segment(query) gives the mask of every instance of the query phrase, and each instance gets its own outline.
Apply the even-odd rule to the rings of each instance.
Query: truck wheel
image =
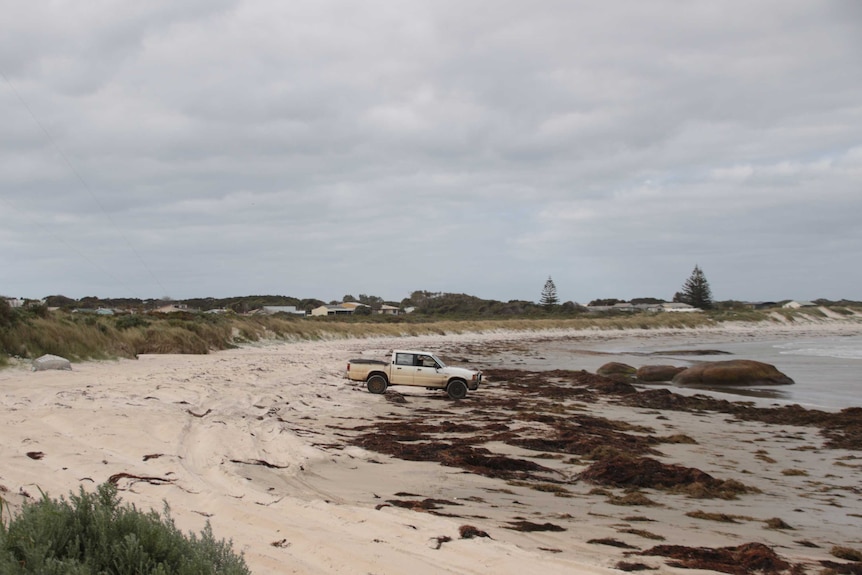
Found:
[[[447,393],[451,399],[455,400],[459,400],[464,398],[467,396],[468,390],[466,383],[462,380],[452,380],[448,385],[446,389]]]
[[[366,386],[369,392],[375,394],[383,394],[387,390],[388,384],[385,378],[379,375],[371,376],[367,381]]]

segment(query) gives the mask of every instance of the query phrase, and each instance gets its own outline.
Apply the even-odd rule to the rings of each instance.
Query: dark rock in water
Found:
[[[601,366],[596,373],[602,376],[618,382],[630,382],[634,381],[636,375],[637,369],[629,365],[618,362],[610,362]]]
[[[665,382],[670,381],[679,373],[687,368],[668,365],[644,365],[637,369],[636,376],[639,381],[648,382]]]
[[[672,380],[674,384],[685,385],[720,386],[769,385],[785,385],[794,384],[793,380],[778,370],[772,365],[751,360],[727,360],[729,361],[708,362],[695,365],[686,369],[675,376]]]

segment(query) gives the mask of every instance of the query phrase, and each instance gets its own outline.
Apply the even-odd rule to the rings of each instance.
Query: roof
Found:
[[[302,310],[298,310],[296,306],[262,306],[262,310],[266,313],[272,314],[279,313],[296,314],[300,314],[304,315],[306,313]]]

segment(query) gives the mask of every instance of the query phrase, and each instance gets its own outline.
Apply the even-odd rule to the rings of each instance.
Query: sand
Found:
[[[825,447],[818,428],[738,421],[718,412],[685,413],[627,407],[606,399],[573,407],[584,413],[647,428],[658,436],[687,435],[697,443],[661,443],[659,460],[699,469],[722,479],[735,479],[760,490],[731,500],[696,498],[649,489],[641,492],[658,505],[622,506],[609,502],[626,494],[624,489],[605,488],[577,479],[591,462],[580,458],[556,458],[498,442],[485,445],[491,452],[547,466],[549,483],[565,491],[536,489],[545,483],[489,477],[433,462],[403,460],[357,446],[355,440],[383,421],[470,423],[477,417],[470,399],[483,397],[482,409],[493,410],[495,394],[508,394],[492,380],[463,402],[451,402],[442,393],[410,388],[391,388],[406,401],[398,404],[344,379],[345,362],[352,357],[378,357],[394,347],[431,349],[480,364],[470,349],[515,347],[528,350],[535,340],[552,338],[666,338],[669,343],[704,341],[720,332],[713,330],[688,331],[496,333],[258,345],[204,355],[143,355],[139,359],[75,364],[72,371],[29,371],[23,366],[1,371],[0,495],[12,509],[43,492],[57,498],[113,479],[124,502],[161,511],[166,501],[181,530],[199,532],[209,520],[217,538],[231,539],[254,573],[412,573],[611,573],[621,560],[671,572],[667,559],[635,554],[659,544],[718,547],[763,542],[787,561],[815,571],[834,545],[862,548],[862,453]],[[861,333],[859,324],[836,323],[824,326],[778,326],[769,337],[809,336],[821,333]],[[722,337],[750,337],[763,327],[723,327]],[[528,532],[511,528],[526,521],[562,530]],[[734,523],[697,518],[699,512],[734,516]],[[398,505],[428,500],[440,502],[418,511]],[[467,525],[489,537],[461,538]],[[784,528],[769,528],[769,519],[782,519]]]

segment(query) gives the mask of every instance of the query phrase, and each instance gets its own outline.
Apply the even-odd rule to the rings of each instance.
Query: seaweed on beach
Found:
[[[607,378],[584,371],[577,371],[557,370],[537,372],[533,371],[510,369],[490,369],[483,372],[485,377],[513,392],[520,398],[526,398],[548,400],[576,399],[592,403],[596,401],[596,394],[588,388],[607,382]]]
[[[738,419],[746,421],[755,421],[775,425],[815,426],[821,428],[821,433],[826,439],[826,447],[836,449],[862,450],[862,408],[856,407],[847,408],[836,413],[804,408],[796,404],[769,408],[756,407],[748,402],[732,402],[702,395],[686,396],[674,393],[666,389],[653,389],[626,396],[619,399],[621,403],[633,407],[682,411],[708,411],[731,414]]]
[[[782,573],[790,571],[792,567],[790,563],[783,559],[767,546],[761,543],[748,543],[734,547],[713,548],[701,547],[690,547],[675,545],[660,545],[641,552],[640,555],[649,556],[660,556],[674,559],[667,564],[672,567],[689,569],[710,570],[737,575],[746,575],[750,573],[759,572],[768,575]]]
[[[820,564],[827,570],[826,573],[834,573],[840,575],[862,575],[862,563],[855,562],[853,563],[840,563],[829,560],[821,560]]]
[[[487,446],[496,442],[536,452],[535,458],[551,459],[555,454],[576,456],[596,462],[578,477],[603,485],[660,489],[699,498],[731,498],[757,490],[735,481],[717,479],[700,470],[661,463],[651,457],[662,455],[657,447],[663,443],[695,443],[692,438],[680,435],[661,437],[651,428],[585,414],[585,404],[597,403],[603,396],[614,402],[633,407],[660,410],[728,413],[739,419],[779,425],[819,425],[830,447],[862,448],[862,409],[851,409],[835,414],[791,406],[776,408],[757,408],[748,402],[731,402],[702,395],[682,396],[663,389],[638,391],[628,384],[620,384],[589,372],[559,370],[544,372],[508,369],[485,371],[489,380],[483,393],[471,394],[468,399],[446,408],[422,407],[379,418],[371,424],[356,427],[350,442],[369,450],[406,460],[433,462],[493,478],[527,481],[545,481],[559,472],[530,460],[492,452]]]
[[[488,533],[475,527],[471,525],[463,525],[459,527],[459,534],[461,539],[472,539],[477,537],[482,538],[487,538],[492,539]]]
[[[551,469],[530,461],[494,454],[487,449],[470,445],[467,440],[460,442],[456,440],[444,441],[432,441],[426,436],[402,433],[396,434],[373,432],[354,438],[353,443],[366,449],[410,461],[425,461],[436,462],[446,466],[460,468],[481,475],[494,478],[511,479],[531,477],[535,473],[555,473]],[[394,426],[386,426],[388,430],[395,426],[404,433],[404,427],[411,428],[410,422]],[[405,442],[404,436],[409,437],[409,441]]]
[[[645,428],[636,428],[624,422],[613,422],[604,418],[588,416],[576,416],[563,419],[558,418],[552,421],[551,429],[539,436],[522,436],[508,440],[508,444],[535,451],[559,453],[585,456],[591,459],[599,458],[611,449],[616,453],[635,455],[660,455],[653,447],[660,442],[655,436],[627,433],[621,430],[626,429],[642,433],[652,431]]]
[[[650,488],[688,494],[693,497],[732,499],[741,494],[757,490],[746,486],[735,480],[720,480],[698,469],[675,465],[664,464],[652,458],[642,457],[635,458],[623,456],[616,456],[600,460],[579,474],[579,478],[594,483],[607,486],[626,488]]]
[[[494,478],[528,480],[545,480],[556,471],[532,461],[491,452],[484,444],[498,442],[536,452],[547,460],[557,455],[576,455],[586,459],[597,460],[622,454],[630,457],[662,455],[654,446],[669,440],[655,436],[653,429],[582,413],[582,403],[598,400],[596,389],[606,389],[610,393],[629,393],[606,378],[581,371],[534,372],[514,370],[492,371],[496,393],[476,394],[447,411],[423,408],[379,419],[370,425],[357,426],[351,442],[366,449],[406,460],[434,462]]]
[[[428,512],[436,511],[442,508],[441,506],[461,506],[460,503],[439,499],[427,498],[420,500],[387,500],[387,503],[393,506],[408,509],[415,511]]]
[[[504,528],[523,532],[561,532],[566,531],[566,528],[558,525],[547,522],[543,524],[536,523],[525,520],[509,522],[509,526],[504,526]]]

